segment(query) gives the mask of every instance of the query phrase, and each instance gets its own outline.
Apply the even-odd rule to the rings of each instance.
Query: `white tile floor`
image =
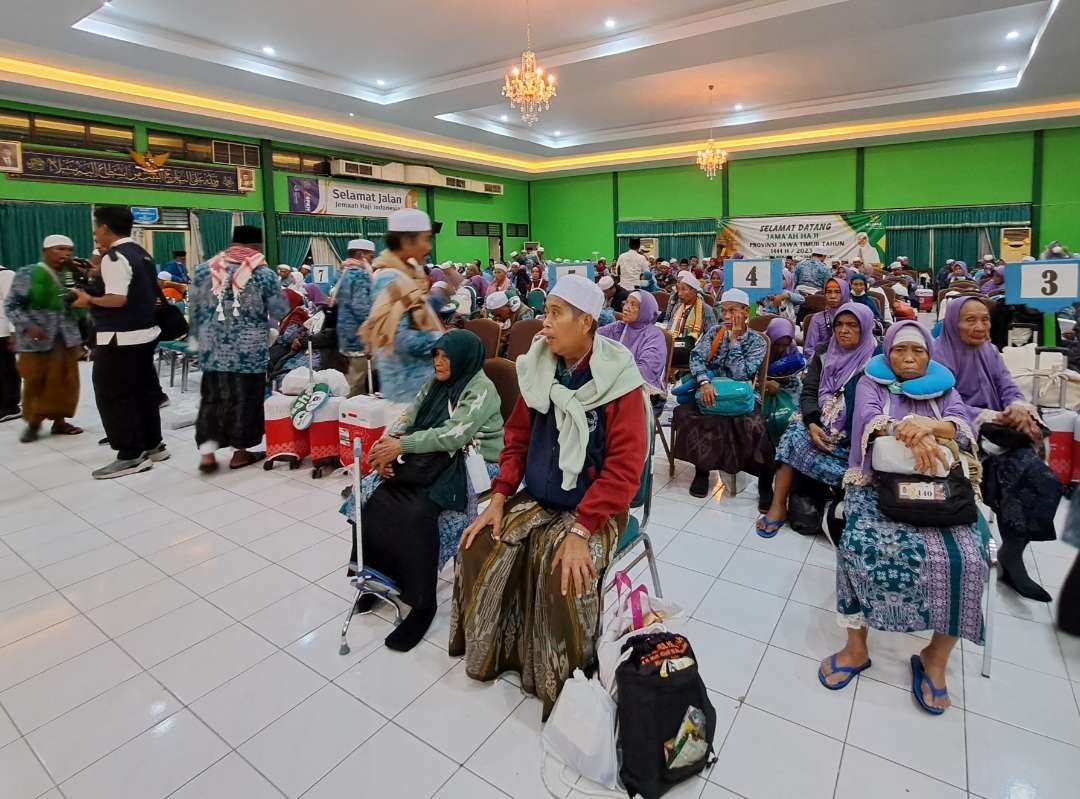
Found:
[[[167,435],[174,457],[147,473],[108,483],[93,482],[88,473],[107,459],[86,376],[80,416],[86,435],[17,444],[20,422],[0,426],[0,795],[4,799],[269,799],[273,797],[547,797],[540,775],[539,703],[522,696],[513,677],[486,686],[467,679],[460,663],[445,654],[449,583],[440,586],[444,604],[426,642],[410,655],[392,653],[381,644],[391,624],[375,615],[354,620],[348,657],[338,656],[336,635],[351,595],[342,573],[348,551],[347,528],[336,513],[343,478],[311,480],[309,470],[247,470],[200,478],[190,428]],[[689,617],[678,625],[692,639],[719,718],[716,765],[707,776],[673,790],[675,799],[762,798],[1066,799],[1076,797],[1080,774],[1080,640],[1060,636],[1051,625],[1051,609],[1000,591],[993,678],[979,676],[980,648],[965,644],[956,656],[949,683],[957,707],[940,719],[926,716],[909,696],[907,657],[922,644],[917,635],[873,635],[874,668],[844,692],[825,692],[816,681],[817,660],[838,647],[843,634],[832,619],[834,560],[828,545],[785,531],[769,542],[751,532],[757,504],[751,487],[737,497],[689,498],[685,466],[671,483],[659,462],[652,530],[665,593],[686,608]],[[1057,543],[1034,546],[1031,566],[1054,593],[1076,552]]]

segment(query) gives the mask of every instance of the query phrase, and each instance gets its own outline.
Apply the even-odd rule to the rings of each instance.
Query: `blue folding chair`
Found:
[[[378,570],[364,565],[361,519],[361,476],[362,442],[358,437],[353,443],[354,462],[352,467],[353,477],[353,495],[355,506],[355,530],[357,550],[357,573],[348,579],[350,583],[356,590],[356,595],[350,607],[341,632],[339,655],[349,655],[350,649],[347,640],[347,633],[353,616],[358,613],[358,606],[362,596],[369,594],[394,607],[397,621],[401,620],[400,608],[395,599],[400,596],[400,590],[395,581]]]

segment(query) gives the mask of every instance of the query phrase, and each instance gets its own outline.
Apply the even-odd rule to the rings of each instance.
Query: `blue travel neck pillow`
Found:
[[[955,386],[955,378],[949,369],[936,361],[930,360],[926,374],[920,377],[902,381],[898,380],[888,363],[887,357],[883,354],[872,357],[865,371],[866,375],[876,382],[887,387],[891,393],[904,395],[912,399],[919,400],[933,399],[942,395]]]

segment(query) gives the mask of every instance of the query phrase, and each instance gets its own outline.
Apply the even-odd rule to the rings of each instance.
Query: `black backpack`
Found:
[[[712,743],[716,726],[716,714],[698,670],[697,659],[689,642],[683,635],[661,632],[631,637],[622,647],[622,651],[632,650],[630,657],[618,666],[615,676],[618,692],[618,723],[622,765],[620,775],[623,784],[631,796],[639,794],[646,799],[659,797],[678,784],[701,772],[714,758]],[[708,752],[695,762],[670,770],[666,763],[665,744],[676,736],[690,706],[704,712]],[[693,664],[662,676],[662,663],[679,658],[693,658]]]

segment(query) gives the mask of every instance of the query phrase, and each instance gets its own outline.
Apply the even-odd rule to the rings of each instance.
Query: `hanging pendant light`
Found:
[[[713,128],[711,122],[715,115],[715,107],[712,101],[715,85],[711,83],[708,87],[710,95],[710,128],[709,139],[704,148],[697,152],[697,164],[710,180],[714,179],[717,172],[723,169],[727,159],[726,151],[721,149],[713,140]]]
[[[513,67],[506,76],[502,94],[510,100],[511,107],[520,108],[521,118],[530,127],[538,121],[541,110],[548,110],[550,99],[556,95],[555,78],[553,74],[545,73],[543,67],[537,65],[535,53],[532,48],[528,0],[526,0],[526,20],[527,46],[521,56],[519,65]]]

